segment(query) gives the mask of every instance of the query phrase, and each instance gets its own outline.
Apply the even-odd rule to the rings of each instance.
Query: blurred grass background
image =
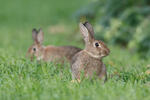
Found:
[[[149,25],[150,17],[150,1],[148,0],[123,0],[125,1],[117,0],[92,0],[92,2],[87,5],[86,5],[79,10],[75,13],[77,19],[79,20],[80,17],[85,16],[89,20],[95,25],[95,29],[96,33],[100,33],[96,36],[100,39],[106,40],[104,41],[108,43],[110,44],[117,45],[118,45],[121,47],[127,48],[128,49],[133,53],[138,53],[141,58],[149,58],[150,54],[150,28],[149,30],[150,24]]]
[[[6,0],[1,0],[0,3],[0,100],[51,100],[49,99],[62,100],[101,100],[149,100],[150,98],[150,63],[149,52],[150,45],[149,10],[149,0],[126,0],[122,1],[118,0],[12,0],[14,1]],[[97,39],[101,39],[106,42],[111,51],[110,55],[104,59],[108,72],[108,81],[104,85],[100,84],[99,80],[89,81],[91,80],[85,80],[80,84],[75,84],[71,83],[71,75],[68,64],[62,65],[55,65],[51,63],[44,63],[39,64],[36,62],[30,62],[29,59],[25,58],[26,52],[28,48],[33,42],[31,37],[33,28],[42,28],[45,34],[44,46],[50,44],[59,46],[62,45],[73,45],[79,47],[84,48],[84,43],[78,28],[78,23],[81,17],[86,17],[93,25],[96,33],[95,35]]]
[[[2,0],[0,4],[0,30],[0,38],[2,42],[0,44],[2,48],[17,48],[18,50],[13,52],[17,52],[19,51],[24,54],[28,47],[31,45],[32,41],[32,29],[35,28],[39,28],[41,27],[45,33],[45,44],[63,45],[74,42],[73,39],[69,39],[71,34],[73,34],[75,29],[73,26],[74,26],[75,20],[73,20],[73,15],[72,17],[73,12],[80,8],[82,5],[87,3],[89,2],[84,0],[80,1],[80,0],[75,1],[67,0],[60,1],[56,0],[44,0],[46,1],[38,0],[32,0],[34,1],[28,0],[16,0],[12,1]],[[55,34],[51,34],[51,30],[53,33]],[[56,30],[61,30],[57,32]],[[57,34],[57,33],[61,33],[62,34]],[[66,34],[67,34],[69,35],[65,35]]]

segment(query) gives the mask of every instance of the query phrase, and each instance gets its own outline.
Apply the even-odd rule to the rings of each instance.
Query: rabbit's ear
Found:
[[[85,43],[88,44],[90,43],[93,37],[93,35],[89,32],[87,28],[84,24],[80,23],[79,26],[80,26],[80,30],[83,36]]]
[[[44,39],[44,33],[40,27],[37,37],[37,39],[40,44],[42,44]]]
[[[93,38],[94,36],[94,30],[92,26],[89,22],[85,22],[84,25],[88,30],[92,36]]]
[[[37,30],[34,28],[32,31],[32,38],[36,43],[37,41]]]

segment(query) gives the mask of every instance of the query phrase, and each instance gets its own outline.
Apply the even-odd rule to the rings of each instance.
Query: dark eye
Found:
[[[33,51],[36,51],[36,48],[33,48]]]
[[[95,43],[95,46],[98,47],[99,47],[99,43]]]

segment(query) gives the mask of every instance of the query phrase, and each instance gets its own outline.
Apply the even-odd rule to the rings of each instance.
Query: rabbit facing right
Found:
[[[85,43],[85,49],[79,52],[72,58],[71,67],[72,76],[72,80],[76,80],[80,82],[81,77],[81,73],[83,70],[84,74],[83,77],[90,78],[92,78],[94,73],[96,74],[96,75],[99,79],[103,79],[103,77],[105,82],[107,79],[106,67],[105,66],[103,62],[102,63],[102,58],[108,55],[109,55],[110,51],[108,47],[104,44],[105,43],[99,40],[96,40],[94,37],[94,31],[92,25],[88,22],[84,22],[86,23],[81,23],[79,24],[80,30],[83,36]]]

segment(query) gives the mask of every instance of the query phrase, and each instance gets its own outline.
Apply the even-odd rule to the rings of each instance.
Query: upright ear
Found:
[[[94,30],[92,26],[89,22],[85,22],[84,25],[88,30],[89,32],[92,36],[93,38],[94,36]]]
[[[86,44],[89,44],[93,38],[93,34],[92,36],[91,34],[88,30],[86,26],[84,24],[80,23],[79,25],[81,33],[82,33],[84,40]]]
[[[38,32],[37,39],[40,44],[42,44],[44,39],[44,33],[41,28],[40,28]]]
[[[38,33],[36,29],[34,28],[32,31],[32,37],[33,41],[37,42],[37,35]]]

